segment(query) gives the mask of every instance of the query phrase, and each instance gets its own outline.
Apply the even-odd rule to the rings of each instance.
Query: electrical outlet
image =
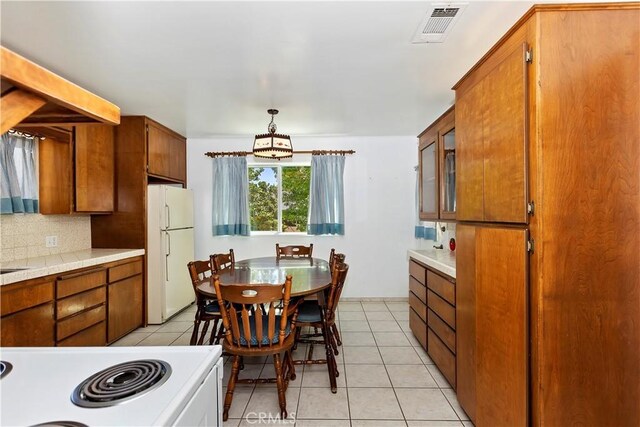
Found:
[[[57,240],[57,236],[46,236],[45,240],[46,246],[46,247],[50,248],[53,247],[57,247],[58,243]]]

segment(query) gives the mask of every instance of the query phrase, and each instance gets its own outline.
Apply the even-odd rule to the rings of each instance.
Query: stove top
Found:
[[[0,379],[1,379],[10,373],[13,367],[11,363],[4,361],[0,361]]]
[[[177,347],[100,347],[56,348],[1,348],[0,352],[5,368],[0,384],[0,425],[51,426],[62,426],[66,427],[127,425],[132,426],[171,425],[215,366],[221,355],[221,346],[181,346]]]

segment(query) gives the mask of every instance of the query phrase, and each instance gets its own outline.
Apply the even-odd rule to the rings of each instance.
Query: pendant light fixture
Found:
[[[253,148],[253,155],[256,157],[274,159],[278,160],[292,157],[293,153],[293,149],[290,136],[276,133],[277,127],[274,121],[274,116],[280,112],[276,109],[270,109],[266,111],[271,115],[271,121],[268,126],[268,132],[270,133],[257,135],[255,137]]]

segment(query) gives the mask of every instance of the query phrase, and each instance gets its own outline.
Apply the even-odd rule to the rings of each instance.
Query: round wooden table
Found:
[[[221,270],[218,274],[221,284],[266,284],[281,285],[285,282],[287,274],[292,276],[292,282],[291,297],[297,297],[311,295],[330,287],[332,278],[328,262],[319,258],[285,259],[278,260],[275,256],[271,257],[254,258],[235,262],[235,268]],[[212,280],[207,280],[196,287],[203,295],[209,298],[216,298]]]

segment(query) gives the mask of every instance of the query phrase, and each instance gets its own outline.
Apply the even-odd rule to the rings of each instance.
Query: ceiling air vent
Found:
[[[414,43],[440,43],[444,41],[468,3],[434,3],[418,27],[412,41]]]

